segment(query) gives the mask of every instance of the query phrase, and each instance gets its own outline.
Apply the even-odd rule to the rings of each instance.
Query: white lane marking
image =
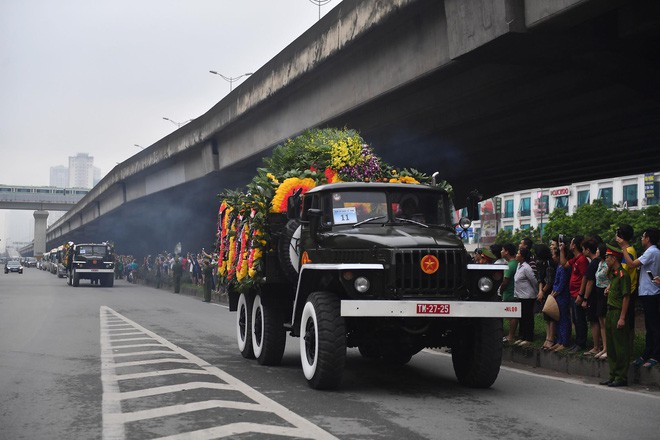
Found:
[[[126,400],[130,399],[154,396],[164,394],[184,391],[196,389],[206,389],[229,390],[233,389],[230,385],[217,383],[203,382],[189,382],[187,383],[158,387],[141,390],[124,392],[108,395],[107,398],[117,400]]]
[[[615,392],[622,392],[656,399],[660,399],[660,394],[651,394],[623,388],[616,388],[595,384],[588,383],[578,379],[559,377],[537,373],[531,372],[525,370],[502,366],[499,369],[510,372],[525,375],[532,377],[548,379],[575,385],[581,385],[587,387]],[[423,352],[430,354],[440,356],[450,357],[450,354],[428,349],[424,349]]]
[[[210,439],[242,433],[261,433],[269,435],[287,435],[293,437],[320,439],[337,439],[333,435],[281,405],[239,380],[191,353],[183,349],[105,306],[100,307],[101,322],[102,379],[104,392],[103,399],[103,439],[124,439],[127,420],[141,420],[209,408],[233,408],[271,413],[289,423],[292,427],[277,426],[253,423],[237,423],[178,434],[168,438],[191,438]],[[117,375],[114,358],[156,353],[176,354],[197,365],[201,370],[181,369],[182,371],[213,375],[224,381],[223,388],[238,391],[256,403],[232,401],[214,400],[125,413],[121,413],[121,402],[127,398],[134,398],[188,389],[192,384],[176,385],[169,392],[165,386],[125,393],[119,392],[119,381],[130,378],[145,377],[144,373]],[[110,331],[105,326],[112,317],[120,319],[157,341],[159,346],[167,348],[171,351],[162,350],[144,351],[124,353],[112,353],[118,349],[112,346]],[[118,346],[122,348],[150,346],[150,344],[136,344],[132,346]],[[219,384],[209,382],[201,387],[213,388]],[[161,375],[173,370],[155,373]],[[192,382],[198,384],[204,382]]]
[[[194,369],[167,369],[169,370],[164,370],[127,374],[122,374],[111,376],[111,379],[116,380],[122,380],[139,379],[143,378],[164,376],[169,375],[190,374],[209,375],[213,374],[204,370]]]
[[[265,434],[269,436],[298,436],[295,428],[289,428],[280,426],[240,422],[222,426],[199,430],[170,436],[162,437],[158,440],[188,440],[192,439],[199,440],[213,439],[229,437],[247,433],[258,433]]]
[[[147,337],[139,337],[137,338],[133,338],[115,339],[111,339],[111,340],[113,343],[118,342],[127,342],[131,341],[148,340],[152,340],[151,338]]]
[[[141,410],[125,413],[108,414],[107,417],[114,422],[126,423],[155,418],[162,417],[215,408],[225,408],[261,412],[270,412],[268,409],[257,403],[249,403],[236,401],[218,400],[210,400],[206,401],[174,405],[152,409],[145,410]]]
[[[153,346],[154,347],[159,347],[163,344],[155,343],[146,343],[142,344],[121,345],[114,347],[114,350],[128,348],[149,347]],[[109,341],[112,342],[112,340]]]
[[[192,363],[192,361],[186,359],[170,358],[157,358],[159,359],[154,359],[139,361],[133,361],[127,362],[115,363],[115,368],[127,367],[132,366],[147,365],[163,363]]]
[[[136,332],[124,333],[114,334],[111,330],[111,340],[116,340],[112,337],[119,336],[121,337],[134,335],[137,336],[143,336],[145,335],[141,332]]]

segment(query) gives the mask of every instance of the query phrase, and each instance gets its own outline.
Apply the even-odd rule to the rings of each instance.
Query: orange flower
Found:
[[[303,194],[312,188],[316,186],[316,184],[314,180],[310,178],[306,178],[302,179],[295,177],[293,178],[288,178],[281,183],[277,189],[271,203],[271,212],[281,213],[286,212],[288,198],[296,191],[301,188]]]

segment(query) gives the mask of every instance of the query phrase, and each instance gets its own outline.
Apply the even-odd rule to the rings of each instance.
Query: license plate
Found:
[[[98,272],[98,269],[91,269],[92,272]]]
[[[442,304],[434,303],[430,304],[418,303],[416,306],[417,314],[434,314],[443,315],[450,314],[450,304]]]

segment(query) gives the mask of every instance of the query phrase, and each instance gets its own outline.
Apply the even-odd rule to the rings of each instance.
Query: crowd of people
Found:
[[[198,253],[188,253],[184,255],[177,255],[167,252],[161,252],[154,256],[150,255],[144,257],[142,263],[138,264],[136,259],[130,255],[115,255],[115,279],[121,279],[125,278],[130,282],[136,283],[140,278],[153,280],[157,288],[161,288],[163,284],[173,285],[174,293],[180,293],[182,282],[204,287],[204,302],[210,302],[212,298],[212,292],[218,292],[217,255],[207,253],[204,248]]]
[[[608,361],[610,377],[600,384],[615,387],[627,385],[627,373],[632,355],[636,307],[640,304],[643,311],[646,335],[645,348],[641,356],[632,361],[635,366],[650,368],[656,365],[660,359],[660,251],[658,247],[660,232],[655,227],[643,230],[640,239],[644,252],[638,257],[632,243],[635,237],[633,227],[622,223],[616,232],[616,242],[607,244],[598,236],[584,237],[580,236],[568,237],[561,235],[552,239],[549,244],[534,244],[530,238],[524,238],[517,247],[511,243],[493,245],[475,252],[473,261],[484,264],[504,264],[502,280],[498,292],[503,301],[520,302],[521,318],[509,319],[509,330],[502,342],[520,346],[530,345],[534,338],[534,314],[543,312],[546,322],[546,334],[542,349],[557,352],[567,351]],[[589,330],[593,346],[587,346]]]

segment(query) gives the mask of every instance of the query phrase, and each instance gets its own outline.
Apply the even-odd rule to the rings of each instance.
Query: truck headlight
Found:
[[[479,290],[483,293],[487,293],[491,291],[493,288],[494,283],[492,279],[488,277],[481,277],[478,281],[477,285]]]
[[[355,290],[359,292],[360,293],[364,293],[368,291],[370,287],[370,283],[368,279],[365,277],[359,276],[361,277],[356,278],[354,285]]]

